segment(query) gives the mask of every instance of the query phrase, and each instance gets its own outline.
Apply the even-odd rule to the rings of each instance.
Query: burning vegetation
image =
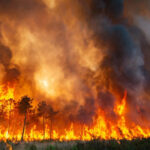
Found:
[[[150,137],[150,64],[149,56],[150,44],[150,34],[147,29],[150,23],[149,10],[149,0],[142,1],[106,0],[15,0],[11,1],[1,0],[0,3],[0,140],[8,140],[17,141],[21,140],[30,141],[47,139],[60,140],[82,140],[103,139],[107,140],[114,139],[126,139],[131,140],[135,138],[146,138]]]

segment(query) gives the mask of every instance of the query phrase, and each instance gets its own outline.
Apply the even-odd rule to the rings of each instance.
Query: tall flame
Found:
[[[148,33],[144,34],[147,29],[149,22],[141,21],[143,19],[132,19],[133,15],[127,14],[129,0],[126,2],[123,0],[10,0],[9,2],[5,0],[0,0],[0,140],[4,140],[8,139],[13,141],[24,140],[29,141],[47,139],[72,140],[90,140],[94,138],[103,139],[129,139],[146,137],[150,137],[150,100],[150,68],[149,49],[150,45]],[[136,20],[141,23],[136,24]]]
[[[125,139],[123,138],[130,140],[134,138],[145,138],[150,137],[150,129],[148,128],[144,128],[132,122],[130,126],[127,125],[125,113],[124,112],[126,108],[126,104],[127,92],[125,91],[123,97],[121,101],[116,103],[114,110],[114,111],[118,116],[118,118],[116,122],[112,122],[106,118],[105,113],[103,110],[99,109],[96,116],[93,118],[93,122],[90,126],[83,124],[72,122],[69,127],[63,129],[63,133],[58,129],[53,129],[52,132],[50,130],[50,127],[48,121],[46,121],[45,130],[45,135],[43,138],[43,132],[41,127],[40,129],[37,121],[37,123],[33,123],[31,127],[29,129],[27,126],[25,133],[24,140],[27,141],[39,140],[48,139],[53,138],[51,139],[63,141],[64,140],[90,140],[94,138],[103,139]],[[0,140],[6,140],[8,139],[14,141],[18,141],[21,139],[22,129],[20,125],[18,126],[12,123],[17,123],[19,120],[20,124],[22,124],[20,119],[18,118],[22,118],[22,116],[15,114],[19,117],[13,117],[12,120],[13,120],[10,126],[6,125],[7,123],[0,124]],[[14,98],[14,89],[11,87],[4,88],[2,85],[0,91],[1,98],[0,96],[1,101],[2,100],[6,100],[1,102],[1,106],[6,101],[10,99]],[[5,111],[7,112],[5,117],[8,117],[8,112],[9,114],[10,109],[6,109]],[[12,111],[10,115],[9,117],[11,117],[14,115]],[[50,136],[50,132],[51,132],[52,136],[51,138]],[[8,128],[10,128],[9,130],[8,132]]]
[[[14,99],[14,87],[9,87],[9,85],[7,86],[8,85],[4,86],[6,85],[1,85],[0,88],[0,100],[5,100]]]

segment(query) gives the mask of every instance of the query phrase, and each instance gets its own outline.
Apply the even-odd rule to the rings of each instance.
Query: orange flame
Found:
[[[9,86],[10,85],[6,86],[2,85],[0,87],[0,100],[4,100],[5,98],[5,100],[14,99],[14,88]]]
[[[50,127],[48,121],[46,122],[45,129],[45,134],[44,139],[48,139],[53,138],[51,139],[63,141],[64,140],[90,140],[95,138],[102,139],[114,139],[118,140],[121,139],[125,139],[123,138],[130,140],[134,138],[145,138],[150,137],[150,129],[148,128],[144,128],[140,126],[133,123],[129,127],[127,124],[127,120],[125,116],[126,100],[127,96],[127,92],[125,90],[124,96],[120,103],[116,103],[116,105],[114,109],[114,111],[118,116],[119,119],[114,123],[109,120],[108,121],[106,115],[105,117],[105,112],[100,109],[99,109],[97,113],[98,117],[93,118],[93,124],[89,126],[87,125],[83,125],[76,123],[71,123],[69,128],[65,128],[63,134],[61,131],[60,133],[58,129],[53,129],[52,132],[50,130]],[[5,123],[0,124],[0,140],[6,140],[8,139],[14,141],[19,141],[21,138],[22,133],[22,129],[21,127],[22,123],[20,118],[23,117],[18,114],[17,113],[13,119],[12,117],[12,124],[9,126]],[[24,139],[26,141],[43,140],[43,132],[41,128],[39,130],[38,125],[39,124],[33,124],[31,128],[26,128]],[[0,98],[1,100],[5,99],[5,101],[14,98],[14,88],[11,87],[5,88],[2,85],[0,88]],[[4,111],[7,111],[6,115],[8,115],[8,111],[10,111],[10,109],[8,109]],[[50,137],[50,132],[51,132],[52,136],[53,137]],[[6,116],[6,123],[8,119]]]
[[[118,115],[122,115],[124,113],[126,102],[127,95],[127,91],[125,91],[124,96],[120,104],[118,104],[120,103],[116,104],[116,108],[114,110]]]

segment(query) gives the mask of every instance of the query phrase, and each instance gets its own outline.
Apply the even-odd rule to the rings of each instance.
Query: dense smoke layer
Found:
[[[55,110],[59,111],[58,119],[60,122],[65,120],[76,121],[82,124],[90,124],[98,109],[102,109],[108,117],[114,120],[118,117],[114,110],[115,102],[120,102],[126,90],[127,94],[127,107],[126,114],[129,120],[133,120],[140,123],[141,115],[145,120],[149,120],[149,85],[150,81],[149,70],[150,72],[149,63],[150,34],[148,30],[150,22],[146,10],[144,13],[143,8],[148,11],[148,0],[143,2],[138,1],[108,0],[28,0],[15,0],[11,1],[5,0],[0,0],[0,34],[0,64],[1,72],[0,79],[1,83],[15,84],[15,95],[17,100],[24,95],[28,95],[38,101],[45,100],[52,105]]]

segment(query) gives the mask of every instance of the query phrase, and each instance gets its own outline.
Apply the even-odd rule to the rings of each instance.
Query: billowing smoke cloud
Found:
[[[68,114],[65,119],[76,120],[84,124],[89,124],[99,108],[103,109],[107,115],[116,117],[114,111],[115,100],[121,100],[125,91],[127,91],[128,113],[129,116],[137,115],[137,111],[132,109],[136,106],[140,106],[144,107],[145,100],[147,95],[148,87],[146,83],[149,79],[148,65],[149,61],[146,54],[148,51],[149,45],[144,33],[139,26],[131,20],[131,13],[126,13],[126,6],[130,5],[130,1],[125,2],[122,0],[62,0],[32,0],[28,1],[24,0],[16,0],[12,1],[0,0],[1,39],[0,52],[0,62],[4,67],[5,72],[3,77],[5,82],[16,81],[16,88],[17,98],[26,94],[38,100],[46,99],[55,109]],[[143,43],[143,39],[147,46],[146,49]],[[138,2],[135,2],[139,8]]]
[[[9,82],[7,83],[11,82],[12,83],[17,80],[18,77],[20,73],[18,69],[16,69],[18,68],[12,65],[14,64],[11,64],[12,54],[11,50],[7,47],[5,46],[1,43],[0,46],[0,64],[3,66],[4,70],[3,72],[4,76],[3,75],[1,81],[5,83]]]

